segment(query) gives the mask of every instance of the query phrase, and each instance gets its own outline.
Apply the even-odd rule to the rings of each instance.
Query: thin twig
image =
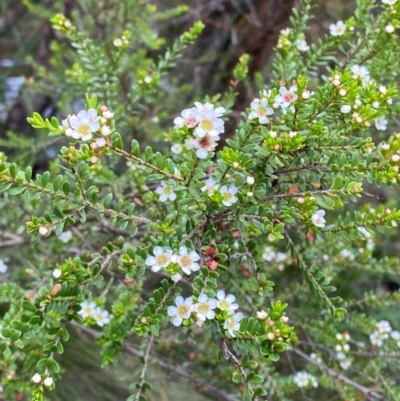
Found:
[[[153,343],[154,337],[154,335],[152,334],[147,345],[146,352],[144,357],[144,361],[142,370],[140,376],[140,378],[139,387],[135,397],[135,401],[139,401],[142,393],[144,382],[145,384],[145,377],[150,357],[150,354]]]

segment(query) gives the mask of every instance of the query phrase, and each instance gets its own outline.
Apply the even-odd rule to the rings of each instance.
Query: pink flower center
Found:
[[[191,266],[192,262],[192,261],[189,255],[185,255],[180,258],[180,263],[182,267],[187,268]]]
[[[192,116],[185,119],[185,125],[189,126],[188,127],[188,128],[192,128],[196,125],[197,121],[196,121],[195,117]]]
[[[291,92],[286,92],[283,96],[283,98],[284,102],[289,103],[293,100],[294,96],[295,95]]]

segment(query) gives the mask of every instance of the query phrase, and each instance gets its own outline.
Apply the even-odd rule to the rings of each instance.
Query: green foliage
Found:
[[[399,115],[397,69],[400,49],[396,35],[388,29],[389,22],[398,29],[400,22],[400,2],[378,8],[374,1],[360,0],[355,16],[346,22],[341,33],[325,37],[305,51],[305,35],[313,4],[305,0],[291,18],[292,28],[282,31],[277,45],[271,83],[257,95],[224,146],[217,147],[236,97],[235,86],[248,77],[249,55],[242,55],[232,73],[232,89],[191,105],[172,123],[168,115],[175,105],[169,103],[164,79],[180,71],[177,63],[186,48],[199,37],[205,25],[199,21],[161,52],[164,41],[150,29],[150,20],[171,18],[187,11],[185,6],[161,12],[141,1],[133,6],[138,16],[105,44],[86,35],[75,12],[70,19],[60,14],[51,17],[53,26],[69,45],[62,81],[55,70],[47,78],[56,89],[60,104],[69,106],[76,97],[87,102],[78,114],[69,109],[65,120],[43,118],[37,111],[27,120],[31,126],[63,140],[56,163],[40,174],[0,153],[0,206],[9,213],[0,215],[0,224],[15,246],[21,246],[21,252],[7,254],[1,265],[18,266],[1,286],[0,380],[9,399],[22,392],[34,400],[43,400],[62,378],[60,358],[73,326],[96,338],[102,347],[103,367],[117,361],[121,352],[141,356],[141,365],[130,378],[132,395],[127,400],[145,400],[154,383],[149,374],[152,362],[173,370],[214,392],[221,388],[226,399],[260,400],[265,396],[283,400],[306,395],[318,399],[371,397],[398,400],[398,362],[387,359],[400,345],[400,336],[394,314],[400,300],[398,293],[384,294],[375,282],[389,276],[398,281],[400,262],[383,245],[386,237],[394,235],[400,216],[397,201],[379,202],[378,190],[395,191],[399,186],[400,134],[394,133],[381,140],[376,131],[385,131]],[[60,66],[63,44],[54,44],[54,66]],[[172,144],[171,152],[153,144],[163,136]],[[196,362],[191,374],[178,367],[189,359]],[[145,136],[152,131],[152,112],[158,120],[153,139]],[[43,16],[34,4],[26,3],[33,11]],[[144,48],[161,53],[149,57]],[[120,85],[129,89],[121,96]]]

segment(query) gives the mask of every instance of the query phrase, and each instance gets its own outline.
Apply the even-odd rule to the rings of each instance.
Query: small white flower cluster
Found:
[[[349,261],[354,261],[355,259],[355,255],[350,250],[346,249],[342,249],[340,252],[340,255],[344,258],[351,260]]]
[[[104,105],[100,107],[102,114],[100,117],[96,109],[91,108],[87,110],[82,110],[76,114],[70,115],[62,121],[62,125],[65,135],[76,139],[80,139],[83,141],[87,141],[92,140],[94,134],[98,132],[100,133],[100,137],[96,138],[90,145],[91,149],[96,149],[99,147],[105,146],[106,142],[105,138],[111,134],[111,127],[109,126],[109,122],[114,117],[114,113],[110,112],[107,106]]]
[[[235,311],[239,306],[235,303],[235,297],[231,294],[226,296],[225,291],[221,290],[217,292],[217,299],[210,298],[205,294],[201,294],[198,298],[197,303],[193,304],[193,298],[189,297],[185,299],[181,296],[175,297],[175,306],[169,306],[167,310],[167,315],[173,318],[172,323],[176,326],[180,326],[184,320],[189,319],[193,313],[197,319],[196,323],[201,327],[205,321],[214,319],[216,315],[214,310],[218,308],[219,310],[229,312],[228,317],[224,322],[224,329],[227,330],[231,337],[235,337],[234,331],[239,330],[240,322],[243,317],[243,314]]]
[[[330,34],[333,36],[341,36],[345,33],[346,29],[346,25],[341,20],[336,23],[337,24],[332,24],[329,26]]]
[[[209,152],[214,151],[220,139],[219,135],[224,133],[224,122],[221,118],[226,111],[223,107],[219,107],[215,108],[213,104],[209,103],[203,104],[199,102],[195,102],[195,107],[183,110],[180,117],[174,119],[175,128],[181,128],[185,126],[190,129],[194,129],[193,134],[195,138],[191,138],[185,142],[186,147],[189,149],[193,147],[196,149],[196,155],[199,159],[203,159],[207,158]],[[183,149],[175,144],[174,144],[171,149],[174,153],[179,153]]]
[[[36,384],[43,383],[44,386],[49,387],[53,385],[54,381],[52,377],[46,377],[43,381],[41,376],[39,373],[35,373],[31,379],[32,382]]]
[[[375,324],[377,330],[370,334],[370,340],[372,345],[379,347],[383,346],[385,341],[390,337],[396,342],[398,347],[400,347],[400,332],[393,330],[389,322],[387,321],[380,321]]]
[[[259,124],[266,124],[270,121],[268,117],[274,113],[274,109],[281,107],[284,112],[287,108],[291,108],[293,111],[292,103],[298,99],[297,90],[297,85],[293,85],[288,89],[282,85],[279,90],[279,94],[275,96],[274,102],[270,108],[269,105],[269,101],[270,91],[264,91],[263,96],[261,99],[256,98],[251,102],[250,106],[252,110],[248,117],[249,120],[258,119]]]
[[[223,199],[222,203],[226,206],[230,207],[233,203],[237,202],[238,198],[235,196],[238,192],[238,188],[234,185],[232,184],[228,187],[229,186],[225,185],[220,188],[219,187],[219,185],[212,179],[210,178],[206,180],[205,184],[206,185],[201,188],[202,193],[203,192],[207,191],[208,195],[211,196],[213,195],[215,191],[219,189],[219,190],[223,198]]]
[[[293,379],[295,383],[298,387],[303,388],[312,386],[312,387],[316,388],[318,387],[318,383],[315,377],[309,373],[308,372],[300,371],[302,372],[298,372],[294,375]]]
[[[6,273],[8,268],[7,264],[5,263],[3,259],[0,259],[0,273]]]
[[[281,253],[283,252],[276,251],[270,246],[266,246],[262,255],[262,259],[268,262],[273,262],[282,263],[286,261],[288,257],[289,256],[285,253]]]
[[[98,326],[102,327],[110,322],[110,316],[108,311],[101,308],[96,305],[95,302],[91,301],[85,301],[81,303],[81,310],[77,313],[84,319],[85,319],[89,317],[93,318]]]
[[[344,334],[338,333],[336,335],[336,339],[337,339],[339,343],[335,346],[336,354],[336,358],[339,362],[340,365],[342,369],[347,370],[348,370],[352,363],[351,358],[350,360],[346,354],[350,349],[350,345],[348,343],[351,337],[350,336],[347,332],[343,333]]]

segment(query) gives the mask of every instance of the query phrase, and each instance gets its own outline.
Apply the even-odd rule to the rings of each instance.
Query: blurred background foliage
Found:
[[[25,120],[36,110],[45,118],[54,115],[62,118],[82,108],[84,94],[89,86],[122,119],[118,123],[119,130],[128,143],[134,137],[144,145],[161,148],[160,138],[168,134],[168,128],[182,109],[189,107],[196,101],[220,94],[231,107],[231,123],[226,130],[228,136],[242,112],[263,86],[263,82],[272,77],[271,67],[279,32],[290,24],[289,18],[293,7],[298,7],[297,0],[190,0],[182,3],[176,0],[3,0],[0,3],[0,149],[21,165],[33,165],[37,173],[52,168],[52,161],[60,148],[67,143],[66,138],[49,139],[46,132],[33,131]],[[76,329],[67,345],[61,362],[66,374],[49,395],[50,400],[100,401],[125,399],[129,394],[128,385],[132,380],[132,372],[137,370],[140,351],[134,344],[128,346],[119,361],[103,370],[99,368],[101,361],[100,348],[95,344],[96,333],[90,330]],[[152,368],[151,374],[156,384],[150,400],[180,400],[188,397],[194,401],[223,399],[212,388],[185,376],[162,360],[180,351],[171,349],[159,359],[160,364]],[[172,46],[175,40],[200,19],[206,26],[196,42],[185,49],[174,74],[160,76],[159,84],[151,93],[151,99],[138,96],[141,87],[154,72],[154,60],[165,57],[166,49]],[[355,0],[328,1],[318,0],[307,36],[307,43],[314,43],[325,34],[333,21],[344,20],[351,16],[355,7]],[[83,42],[93,46],[93,60],[79,62],[77,53],[65,36],[51,27],[50,19],[57,13],[63,13],[82,34]],[[234,89],[239,93],[235,98],[232,93],[232,71],[242,53],[250,54],[249,78]],[[5,203],[0,213],[0,228],[8,224],[5,213],[12,213],[20,223],[33,211],[24,209],[15,197],[12,204]],[[377,249],[384,254],[396,253],[399,246],[393,234],[380,240]],[[196,360],[185,362],[189,367],[209,363],[209,374],[225,374],[216,361],[201,360],[197,354]],[[377,284],[385,291],[398,288],[395,277],[379,277]],[[14,246],[16,238],[5,238],[2,244],[0,257],[6,257],[16,248],[7,248],[7,241]],[[129,42],[119,58],[115,56],[116,40],[125,37]],[[87,72],[91,68],[97,72],[98,81],[88,82]],[[13,254],[14,262],[26,263],[22,253]],[[379,196],[388,200],[390,194],[386,188]],[[100,226],[97,243],[104,243]],[[104,87],[102,78],[113,83],[109,87]],[[37,242],[29,249],[46,245]],[[27,240],[18,245],[28,248]],[[293,272],[293,280],[297,280],[298,272]],[[275,283],[283,285],[276,276]],[[75,249],[68,248],[69,256]],[[35,207],[41,208],[39,199]],[[60,260],[68,255],[59,255]]]

